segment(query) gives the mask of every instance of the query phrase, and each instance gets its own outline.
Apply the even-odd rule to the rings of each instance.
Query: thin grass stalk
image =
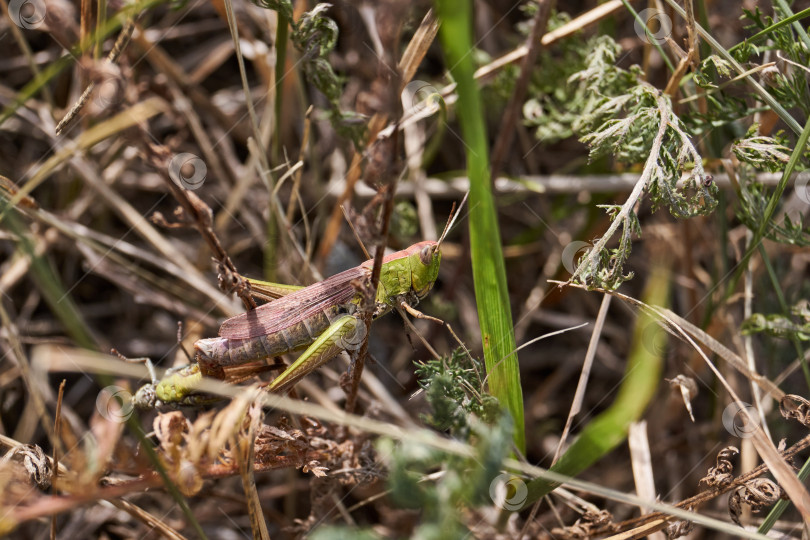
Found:
[[[616,398],[610,407],[591,421],[582,431],[577,439],[555,464],[548,470],[566,476],[574,476],[586,469],[625,440],[631,424],[639,419],[654,396],[659,383],[663,364],[663,346],[667,335],[652,315],[642,311],[635,328],[629,357],[624,377]],[[670,264],[664,259],[654,267],[644,293],[643,300],[645,304],[664,307],[668,305],[672,282]],[[539,477],[527,484],[528,494],[525,505],[530,505],[560,485]]]

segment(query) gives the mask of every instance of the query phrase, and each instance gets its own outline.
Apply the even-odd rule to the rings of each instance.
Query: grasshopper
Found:
[[[196,362],[170,371],[164,379],[144,386],[135,394],[135,405],[144,408],[165,404],[199,404],[199,394],[194,394],[194,386],[205,376],[233,381],[232,368],[258,366],[261,360],[304,349],[303,354],[267,386],[269,391],[284,391],[341,352],[358,350],[368,333],[359,311],[363,295],[358,285],[370,279],[374,261],[370,259],[357,266],[306,287],[299,287],[248,280],[258,291],[275,299],[255,309],[226,320],[219,329],[219,337],[200,339],[194,344]],[[395,308],[403,308],[409,311],[431,290],[438,276],[441,257],[440,247],[454,220],[450,220],[438,241],[423,241],[384,257],[375,299],[374,320]]]

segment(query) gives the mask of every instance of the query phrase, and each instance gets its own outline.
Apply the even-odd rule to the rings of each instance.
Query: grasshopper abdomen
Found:
[[[205,375],[224,379],[224,368],[262,360],[300,349],[310,344],[336,320],[343,316],[355,314],[357,307],[352,302],[324,308],[309,317],[270,334],[243,339],[231,339],[223,337],[209,338],[198,340],[194,345],[201,371]]]

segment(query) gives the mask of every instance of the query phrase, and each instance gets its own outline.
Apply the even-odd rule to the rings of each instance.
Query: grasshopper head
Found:
[[[413,245],[406,250],[411,260],[411,286],[417,297],[421,299],[429,292],[438,276],[441,257],[440,247],[445,238],[459,214],[455,212],[455,204],[451,213],[451,217],[445,227],[438,241],[424,241]],[[466,193],[459,208],[466,202],[467,196]]]
[[[413,245],[409,248],[411,263],[411,285],[413,290],[420,299],[424,297],[431,289],[438,276],[441,257],[441,253],[438,242],[432,241],[425,241]]]

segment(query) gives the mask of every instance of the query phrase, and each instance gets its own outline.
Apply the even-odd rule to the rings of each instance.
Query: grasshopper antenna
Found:
[[[451,211],[451,215],[437,243],[438,248],[444,240],[447,234],[448,234],[460,213],[469,195],[469,191],[465,193],[465,194],[456,212],[455,207],[455,202]]]
[[[111,355],[118,357],[121,360],[128,363],[143,363],[146,367],[152,384],[157,384],[158,380],[154,366],[150,358],[146,357],[133,358],[129,358],[125,356],[113,347],[110,351]]]
[[[178,321],[177,326],[177,344],[189,361],[189,363],[193,363],[194,361],[192,357],[186,349],[183,343],[183,325],[182,321]]]

